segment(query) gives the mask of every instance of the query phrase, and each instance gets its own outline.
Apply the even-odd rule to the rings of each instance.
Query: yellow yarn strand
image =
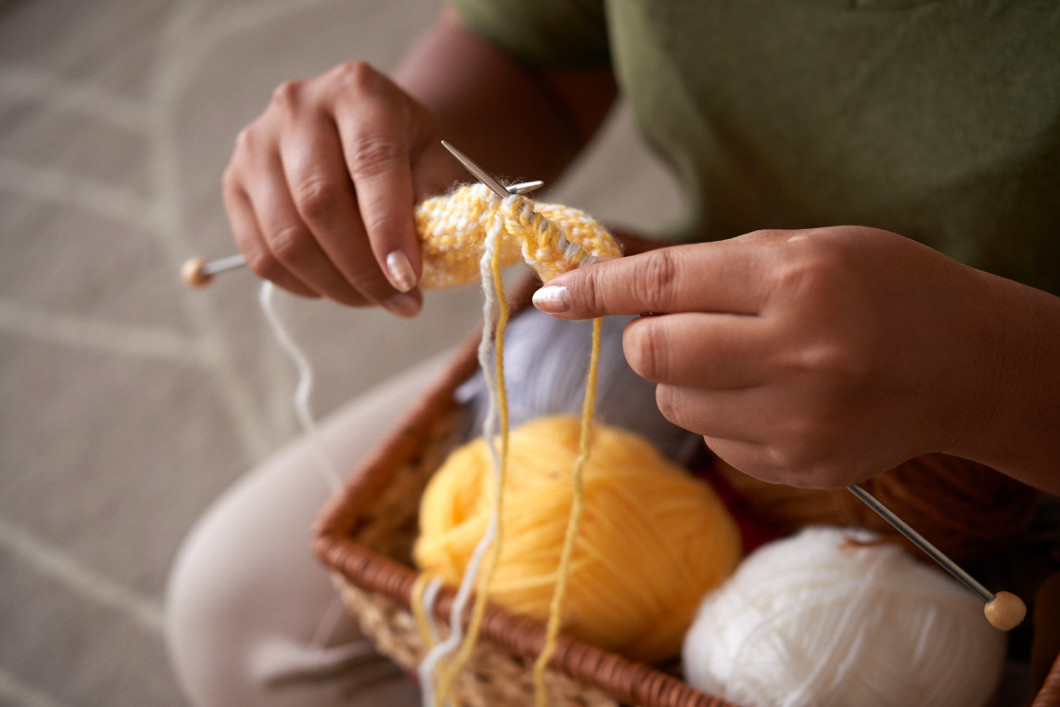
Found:
[[[420,573],[414,581],[410,591],[410,603],[417,629],[425,646],[428,650],[434,646],[435,640],[430,627],[430,620],[427,615],[424,596],[432,577],[427,573]]]
[[[584,499],[583,469],[591,451],[592,424],[595,410],[597,377],[601,340],[602,318],[595,318],[593,322],[591,353],[582,413],[580,436],[580,452],[572,471],[571,481],[574,493],[566,532],[546,629],[546,641],[535,663],[533,676],[535,703],[538,707],[543,707],[547,701],[545,674],[550,660],[555,651],[562,617],[562,609],[570,572],[570,563],[579,529]]]
[[[493,496],[493,510],[496,520],[496,528],[493,546],[476,595],[466,634],[459,650],[442,672],[435,700],[436,704],[443,704],[450,693],[453,680],[469,659],[477,640],[488,597],[488,589],[500,558],[503,542],[502,490],[506,482],[509,435],[510,429],[503,357],[504,351],[504,338],[509,318],[501,267],[501,250],[495,247],[490,265],[492,281],[498,313],[494,331],[494,357],[499,433],[500,438],[497,483]]]

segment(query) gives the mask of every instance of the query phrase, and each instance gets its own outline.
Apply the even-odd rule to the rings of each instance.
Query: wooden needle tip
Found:
[[[203,271],[206,264],[206,260],[201,257],[194,257],[187,260],[183,265],[181,269],[181,276],[186,285],[193,288],[201,288],[207,286],[214,278]]]
[[[995,594],[994,599],[985,605],[984,612],[989,623],[996,628],[1003,631],[1010,631],[1024,621],[1027,611],[1024,602],[1016,595],[1006,591],[1000,591]]]

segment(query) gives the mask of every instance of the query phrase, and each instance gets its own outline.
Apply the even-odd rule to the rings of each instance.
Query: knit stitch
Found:
[[[416,229],[421,238],[424,267],[420,284],[423,289],[440,289],[456,285],[470,284],[479,280],[479,255],[484,244],[486,229],[500,216],[504,225],[497,243],[501,267],[508,267],[521,259],[528,263],[545,282],[562,273],[591,262],[590,258],[621,256],[621,251],[608,232],[584,212],[563,205],[538,203],[524,196],[514,195],[502,199],[481,183],[460,187],[448,194],[423,201],[415,210]]]

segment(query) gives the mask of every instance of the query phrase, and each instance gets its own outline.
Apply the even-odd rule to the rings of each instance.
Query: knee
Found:
[[[253,604],[254,589],[238,570],[238,562],[232,564],[225,556],[226,544],[223,538],[214,537],[208,524],[201,524],[184,542],[171,572],[166,600],[166,641],[175,675],[191,704],[199,706],[229,704],[254,704],[260,702],[252,698],[255,688],[250,669],[250,654],[253,642],[252,628],[256,621],[249,614]]]
[[[173,567],[167,595],[167,642],[174,671],[188,701],[197,707],[240,705],[299,707],[342,705],[361,707],[382,704],[408,706],[420,703],[418,689],[394,664],[377,653],[344,613],[325,576],[308,587],[285,585],[280,577],[294,575],[306,578],[306,567],[285,567],[283,562],[264,563],[241,557],[231,540],[216,533],[224,524],[208,517],[187,539]]]
[[[166,605],[166,639],[174,672],[189,702],[197,707],[238,705],[307,706],[342,704],[377,704],[366,686],[382,682],[401,690],[407,689],[395,668],[379,656],[344,611],[323,567],[310,555],[309,542],[311,522],[325,495],[318,480],[303,473],[291,474],[280,464],[253,472],[221,497],[192,530],[178,554],[170,576]]]

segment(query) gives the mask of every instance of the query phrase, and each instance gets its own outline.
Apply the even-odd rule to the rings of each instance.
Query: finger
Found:
[[[761,249],[742,241],[730,241],[670,247],[596,264],[565,273],[552,280],[535,295],[535,305],[541,310],[566,319],[585,319],[611,314],[667,313],[692,311],[755,314],[766,302],[768,293],[762,276]]]
[[[799,477],[777,463],[768,447],[760,443],[705,436],[704,441],[713,454],[737,471],[755,478],[772,483],[782,483],[793,486],[803,486],[805,482],[799,484]]]
[[[661,413],[673,424],[706,437],[761,444],[774,424],[774,410],[768,406],[766,398],[759,394],[757,388],[736,390],[701,388],[661,384],[656,387],[656,402]]]
[[[301,130],[287,132],[281,146],[283,170],[294,208],[312,235],[316,244],[338,276],[362,303],[368,300],[383,305],[397,293],[379,270],[367,241],[349,174],[342,156],[342,146],[335,124],[327,117],[319,114]]]
[[[764,385],[739,391],[706,389],[661,385],[656,389],[656,401],[664,417],[679,426],[702,435],[711,447],[735,467],[760,478],[777,480],[799,486],[833,486],[846,476],[862,478],[889,468],[885,463],[852,465],[844,456],[851,443],[841,436],[841,425],[835,420],[823,421],[804,409],[796,409],[777,401],[775,391]],[[754,456],[735,457],[731,452],[738,447],[755,451]]]
[[[391,286],[398,291],[409,291],[416,285],[422,272],[422,260],[413,217],[415,202],[412,168],[415,126],[395,124],[395,105],[407,121],[413,108],[406,97],[384,77],[369,68],[359,65],[350,70],[359,74],[354,78],[368,93],[380,96],[380,100],[360,101],[355,105],[341,104],[336,112],[336,120],[342,143],[342,155],[355,187],[357,203],[375,261]]]
[[[308,287],[286,269],[279,261],[275,259],[267,246],[259,228],[248,198],[241,188],[226,185],[224,192],[224,206],[237,246],[246,259],[249,267],[257,275],[296,295],[315,298],[320,296],[316,291]]]
[[[842,460],[826,458],[814,463],[800,464],[790,461],[775,448],[765,444],[720,438],[704,437],[704,441],[715,455],[740,472],[766,482],[802,488],[820,489],[844,487],[864,480],[891,467],[877,468],[871,465],[853,465]]]
[[[657,383],[719,389],[738,389],[762,384],[769,379],[768,367],[772,338],[760,319],[756,316],[692,312],[638,318],[631,322],[624,331],[623,348],[627,360],[637,375]]]
[[[256,176],[247,186],[249,201],[256,215],[265,244],[272,257],[306,286],[341,303],[352,305],[363,305],[367,300],[356,291],[336,268],[317,242],[313,234],[303,221],[296,207],[286,181],[283,167],[277,158],[265,169],[256,170]]]

